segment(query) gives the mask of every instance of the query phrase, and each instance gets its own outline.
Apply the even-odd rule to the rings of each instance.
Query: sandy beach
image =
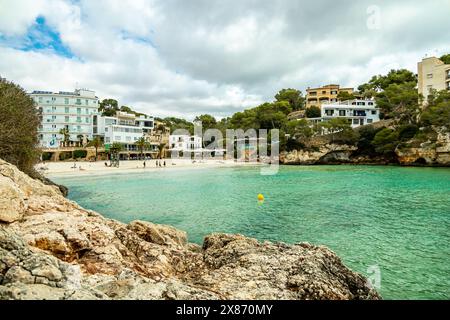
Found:
[[[233,160],[215,160],[217,159],[199,160],[194,161],[187,159],[165,159],[161,160],[146,160],[144,165],[144,160],[134,160],[120,161],[119,167],[110,167],[105,165],[105,162],[109,165],[109,161],[85,162],[84,161],[70,162],[51,162],[41,163],[36,166],[36,169],[45,176],[88,175],[96,175],[133,172],[145,172],[166,170],[189,169],[214,168],[217,167],[244,166],[253,166],[258,164],[256,163],[250,163],[236,162]],[[161,167],[156,165],[157,161],[161,163]],[[166,162],[166,166],[164,166],[164,162]]]

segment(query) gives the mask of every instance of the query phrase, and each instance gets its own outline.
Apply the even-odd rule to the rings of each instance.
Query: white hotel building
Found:
[[[138,151],[135,142],[149,133],[154,129],[154,118],[152,117],[142,115],[138,116],[124,112],[117,112],[115,116],[113,117],[94,116],[93,123],[93,136],[101,136],[104,140],[106,149],[114,143],[121,143],[124,147],[123,151]],[[155,151],[156,146],[152,146],[151,151]]]
[[[100,115],[98,111],[99,105],[99,101],[94,91],[83,89],[78,89],[73,92],[66,92],[34,91],[29,94],[35,102],[41,114],[41,124],[39,128],[39,139],[41,147],[48,149],[54,149],[59,148],[64,140],[64,136],[59,131],[64,128],[69,130],[71,145],[76,146],[82,136],[84,141],[91,140],[98,135],[104,142],[106,149],[114,143],[121,143],[123,146],[123,152],[138,151],[135,143],[139,138],[143,137],[149,133],[154,129],[154,118],[149,116],[130,114],[123,112],[117,112],[114,117],[105,117]],[[158,150],[156,145],[151,145],[150,151]]]
[[[64,140],[64,136],[59,133],[61,129],[68,128],[70,135],[70,141],[76,142],[80,140],[79,135],[90,140],[93,138],[93,128],[92,124],[93,116],[98,114],[99,103],[94,91],[83,89],[78,89],[73,92],[61,92],[56,93],[48,91],[33,91],[30,95],[35,102],[41,113],[42,120],[39,129],[39,137],[40,145],[44,148],[59,148],[60,142]]]
[[[193,151],[201,152],[202,148],[202,138],[198,136],[182,135],[170,135],[169,138],[169,151],[179,152],[195,152]]]
[[[330,104],[322,104],[321,109],[321,116],[320,121],[327,121],[334,118],[345,118],[350,120],[352,128],[358,127],[364,125],[371,124],[380,121],[380,114],[379,110],[376,106],[375,101],[371,100],[352,100],[341,102],[337,102]]]

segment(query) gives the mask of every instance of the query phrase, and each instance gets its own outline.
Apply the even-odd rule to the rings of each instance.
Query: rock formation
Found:
[[[406,144],[396,148],[394,159],[387,159],[382,156],[372,157],[358,155],[358,146],[342,144],[335,144],[330,142],[323,136],[318,139],[310,150],[293,150],[289,152],[282,152],[280,155],[280,163],[288,165],[334,164],[384,164],[393,163],[408,166],[450,166],[450,133],[446,127],[441,128],[434,128],[436,135],[435,139],[419,143],[413,139],[407,142]]]
[[[46,185],[25,175],[12,165],[0,160],[0,299],[380,299],[379,295],[370,286],[364,277],[348,269],[334,253],[325,247],[303,243],[292,245],[257,241],[240,235],[214,234],[207,236],[202,247],[187,242],[186,233],[171,227],[138,220],[128,224],[105,218],[95,212],[84,209],[64,197],[56,186]]]
[[[447,128],[443,127],[444,128],[434,128],[437,134],[436,141],[428,141],[421,143],[417,147],[411,146],[396,149],[396,154],[401,165],[418,165],[441,166],[450,166],[450,133]],[[415,141],[410,141],[411,145]]]

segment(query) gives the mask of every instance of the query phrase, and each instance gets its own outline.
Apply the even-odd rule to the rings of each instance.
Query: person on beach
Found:
[[[162,167],[161,161],[159,161],[159,167]]]
[[[144,170],[146,167],[146,161],[144,161],[143,164]]]
[[[164,167],[166,167],[166,161],[164,161]]]
[[[156,167],[158,167],[158,159],[156,162]]]

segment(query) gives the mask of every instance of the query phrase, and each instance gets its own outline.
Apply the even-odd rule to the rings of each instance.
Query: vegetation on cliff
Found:
[[[40,123],[39,113],[31,97],[27,95],[24,89],[17,85],[4,79],[0,78],[0,157],[15,165],[23,171],[29,174],[34,174],[34,165],[39,159],[40,153],[38,147],[38,127]]]

